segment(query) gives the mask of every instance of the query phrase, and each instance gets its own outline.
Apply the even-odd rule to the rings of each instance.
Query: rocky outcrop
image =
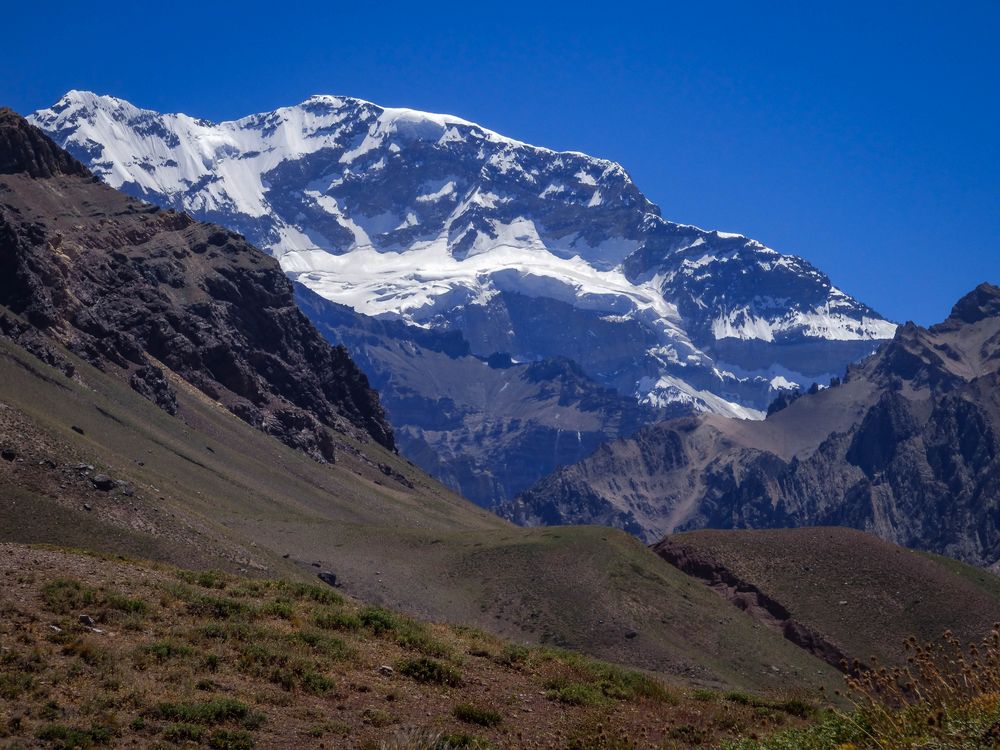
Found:
[[[9,109],[0,119],[0,227],[0,302],[32,329],[56,340],[101,370],[120,372],[135,390],[172,414],[178,409],[174,392],[163,370],[169,370],[252,425],[321,460],[334,460],[334,448],[329,429],[394,448],[394,438],[375,393],[343,348],[331,347],[296,308],[291,285],[274,261],[234,233],[131,199],[90,178],[88,171]],[[23,324],[9,322],[0,327],[24,340]]]
[[[843,382],[787,402],[761,423],[740,423],[709,417],[662,423],[602,449],[580,463],[549,476],[504,510],[508,516],[522,523],[608,522],[625,527],[622,518],[639,519],[643,537],[652,542],[670,531],[700,528],[766,528],[836,525],[866,530],[899,544],[944,553],[986,567],[1000,561],[1000,289],[985,283],[961,300],[947,320],[928,329],[907,323],[878,354],[849,370]],[[662,455],[684,455],[685,461],[663,462]]]
[[[668,538],[653,548],[661,557],[688,575],[704,583],[729,602],[772,630],[781,634],[788,640],[836,668],[846,672],[852,663],[852,657],[829,638],[812,627],[795,619],[792,614],[784,605],[767,594],[752,582],[741,579],[736,572],[729,569],[709,555]]]
[[[7,108],[0,108],[0,174],[12,174],[23,173],[34,178],[46,178],[58,175],[72,175],[85,178],[91,176],[90,171],[82,164],[56,145],[38,129],[23,126],[19,115]]]

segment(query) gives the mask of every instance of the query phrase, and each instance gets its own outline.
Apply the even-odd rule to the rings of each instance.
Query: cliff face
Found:
[[[598,450],[593,456],[544,480],[506,508],[508,516],[524,523],[610,522],[624,528],[640,527],[639,534],[651,541],[670,531],[699,528],[772,528],[837,524],[867,530],[898,544],[944,553],[975,564],[993,566],[1000,560],[1000,289],[985,283],[958,302],[946,322],[925,329],[908,323],[874,356],[849,370],[844,383],[801,397],[756,425],[708,418],[663,423]]]
[[[0,330],[29,348],[42,332],[101,369],[120,372],[137,391],[173,414],[176,410],[174,374],[254,426],[321,460],[334,459],[334,442],[329,429],[394,449],[394,439],[376,395],[344,349],[330,346],[296,308],[291,285],[275,261],[232,232],[136,201],[94,180],[87,170],[14,112],[0,111],[0,303],[20,317],[6,316]]]

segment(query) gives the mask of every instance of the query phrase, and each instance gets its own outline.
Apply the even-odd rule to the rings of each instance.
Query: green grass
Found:
[[[188,610],[193,615],[221,620],[241,618],[250,618],[256,614],[255,609],[246,603],[231,598],[202,595],[196,597],[188,603]]]
[[[454,716],[460,720],[469,723],[487,727],[494,727],[502,724],[502,717],[500,713],[491,709],[485,708],[467,703],[462,703],[455,706],[453,710]]]
[[[165,640],[154,642],[143,646],[140,653],[150,657],[161,663],[172,659],[191,656],[195,653],[193,648],[184,644],[177,643],[173,641]]]
[[[316,626],[328,630],[355,631],[361,629],[362,625],[361,619],[356,614],[329,610],[318,610],[313,616],[313,621]]]
[[[0,675],[0,698],[10,701],[18,699],[21,695],[30,691],[35,685],[35,680],[31,675],[20,673],[4,673]]]
[[[70,614],[95,603],[97,594],[96,590],[72,579],[60,578],[47,583],[42,590],[42,598],[47,608],[57,614]]]
[[[328,586],[322,586],[314,584],[283,582],[280,587],[291,596],[297,599],[325,605],[341,605],[345,601],[343,596]]]
[[[91,747],[109,745],[116,733],[111,729],[102,725],[93,725],[87,729],[75,728],[60,724],[49,724],[40,729],[36,735],[39,740],[58,750],[87,750]]]
[[[545,694],[547,698],[567,705],[580,706],[598,705],[607,702],[605,695],[593,685],[581,682],[571,681],[564,678],[555,678],[547,682],[545,686]]]
[[[208,745],[213,750],[250,750],[255,746],[252,738],[246,731],[234,730],[220,729],[215,731],[209,736]]]
[[[245,704],[238,700],[226,698],[218,698],[207,701],[179,703],[162,702],[147,711],[149,718],[175,722],[210,726],[230,722],[237,723],[247,729],[258,729],[265,721],[264,715],[251,709]]]
[[[397,671],[413,679],[418,682],[444,685],[449,686],[458,686],[462,684],[461,674],[454,668],[439,661],[425,656],[400,660],[396,665]]]

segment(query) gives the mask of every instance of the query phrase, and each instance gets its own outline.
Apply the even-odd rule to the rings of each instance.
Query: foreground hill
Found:
[[[786,401],[762,422],[748,423],[703,416],[665,422],[598,449],[592,456],[545,479],[507,509],[508,516],[523,523],[603,523],[637,529],[650,542],[671,531],[699,528],[748,528],[838,525],[863,529],[901,545],[939,552],[978,565],[991,566],[1000,561],[1000,288],[985,283],[960,300],[946,321],[926,329],[907,323],[876,355],[849,369],[842,383]]]
[[[602,747],[613,741],[631,748],[683,747],[802,725],[813,710],[810,703],[787,693],[766,698],[688,691],[652,677],[555,649],[523,647],[471,628],[422,624],[390,611],[353,602],[327,586],[185,571],[161,566],[0,543],[0,721],[9,747],[85,748],[120,747],[298,748],[303,747],[495,748]]]
[[[329,346],[288,301],[289,286],[273,261],[232,234],[132,200],[102,184],[24,121],[7,112],[0,130],[0,242],[8,271],[0,288],[4,337],[0,344],[0,540],[76,546],[199,567],[314,580],[319,572],[360,598],[433,619],[473,624],[510,636],[585,650],[609,659],[711,684],[762,688],[791,683],[813,686],[831,680],[831,668],[756,624],[622,532],[593,527],[558,530],[516,528],[453,494],[388,449],[390,434],[380,432],[376,399],[344,353]],[[250,418],[241,403],[260,410],[263,422]],[[318,362],[323,380],[306,366]],[[321,369],[338,361],[340,372]]]
[[[702,530],[669,536],[652,548],[673,565],[711,586],[716,592],[766,625],[833,664],[858,660],[867,665],[873,655],[883,664],[903,664],[909,654],[902,647],[905,638],[914,637],[921,643],[935,641],[947,630],[964,644],[977,642],[992,628],[1000,613],[1000,576],[941,557],[913,552],[852,529],[824,527],[804,529],[743,531]]]

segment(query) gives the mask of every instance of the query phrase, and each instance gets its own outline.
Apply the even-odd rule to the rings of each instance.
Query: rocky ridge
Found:
[[[185,380],[247,422],[320,460],[334,460],[334,442],[329,429],[394,448],[394,439],[376,395],[344,349],[329,346],[295,307],[292,287],[275,261],[234,233],[128,197],[105,186],[34,127],[8,109],[0,113],[0,279],[0,301],[7,309],[0,330],[55,364],[59,357],[46,351],[43,335],[52,338],[100,369],[118,371],[134,389],[171,413],[177,411],[172,374]]]
[[[959,301],[946,321],[926,329],[909,322],[876,355],[849,369],[843,383],[805,395],[758,423],[738,423],[707,416],[664,422],[597,450],[594,455],[545,479],[504,510],[509,517],[528,524],[606,522],[628,528],[652,542],[670,531],[699,528],[769,528],[834,525],[863,529],[901,545],[940,552],[978,565],[996,566],[1000,554],[1000,288],[984,283]]]

